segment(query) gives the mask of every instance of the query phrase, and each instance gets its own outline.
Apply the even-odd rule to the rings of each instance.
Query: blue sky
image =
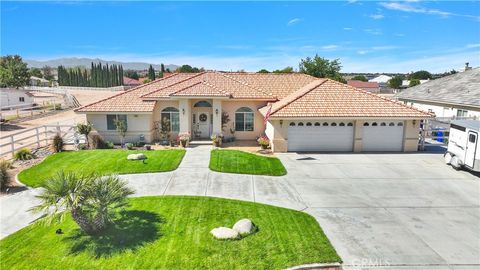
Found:
[[[7,2],[1,1],[1,54],[21,54],[24,58],[41,60],[62,57],[99,57],[107,60],[134,61],[173,64],[188,64],[211,69],[256,71],[262,68],[273,69],[289,66],[297,68],[300,59],[317,54],[330,59],[340,58],[344,72],[407,72],[420,69],[438,72],[462,68],[465,62],[469,62],[474,66],[480,66],[480,1],[458,2],[391,1],[379,2],[349,1],[327,2],[85,2]]]

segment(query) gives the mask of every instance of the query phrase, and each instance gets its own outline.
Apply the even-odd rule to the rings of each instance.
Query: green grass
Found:
[[[48,226],[33,224],[0,241],[0,269],[185,269],[281,269],[291,266],[308,263],[339,262],[339,257],[314,218],[302,212],[255,203],[205,197],[165,196],[167,197],[146,197],[129,199],[130,206],[121,219],[116,221],[116,225],[96,236],[87,236],[79,232],[77,225],[68,217],[62,224]],[[237,241],[217,241],[208,232],[218,226],[231,226],[240,218],[250,218],[260,229],[254,234]],[[63,229],[64,234],[55,234],[57,228]]]
[[[154,151],[122,150],[84,150],[80,151],[68,151],[54,154],[47,157],[44,161],[39,164],[21,172],[18,177],[21,182],[29,186],[36,187],[42,186],[44,181],[61,170],[87,174],[91,173],[108,174],[112,173],[119,174],[135,173],[158,172],[162,172],[175,170],[179,165],[182,159],[185,154],[185,150],[160,150]],[[137,160],[127,160],[127,155],[134,153],[144,153],[148,159],[144,162]]]
[[[211,170],[221,172],[243,174],[278,176],[284,175],[287,173],[285,168],[279,159],[274,157],[267,157],[236,150],[224,150],[216,149],[211,151],[210,165],[209,166]]]

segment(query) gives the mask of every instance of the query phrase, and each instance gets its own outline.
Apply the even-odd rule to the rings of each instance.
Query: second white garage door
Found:
[[[372,121],[370,122],[365,122],[363,128],[363,134],[362,139],[363,151],[403,151],[403,122],[393,121]]]
[[[314,122],[316,121],[309,122],[299,121],[297,122],[290,122],[288,130],[288,151],[353,151],[353,137],[354,131],[352,122]]]

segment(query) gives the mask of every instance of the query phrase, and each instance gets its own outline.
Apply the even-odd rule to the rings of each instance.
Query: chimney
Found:
[[[472,69],[473,68],[469,66],[469,62],[467,62],[465,63],[465,67],[464,71],[467,71]]]

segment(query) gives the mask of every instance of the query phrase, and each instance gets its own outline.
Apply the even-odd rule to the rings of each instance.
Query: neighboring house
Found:
[[[30,86],[48,87],[50,84],[51,83],[47,80],[46,79],[33,76],[31,76],[30,79]]]
[[[428,111],[434,113],[436,117],[480,117],[480,68],[475,68],[464,72],[458,73],[434,80],[428,82],[414,87],[408,88],[396,95],[397,99],[405,103],[421,110]]]
[[[350,80],[346,82],[349,85],[366,91],[374,93],[378,93],[380,92],[380,88],[378,83],[376,82],[365,82],[357,80]]]
[[[128,90],[128,88],[132,88],[138,86],[142,84],[140,81],[127,77],[124,76],[123,79],[123,86],[125,86]]]
[[[410,87],[410,80],[402,80],[402,86],[401,84],[400,89],[405,89],[409,87]],[[420,84],[423,84],[430,81],[431,80],[426,79],[428,80],[419,80]]]
[[[381,74],[383,75],[380,75],[374,78],[369,80],[369,82],[375,82],[379,84],[380,85],[386,85],[391,78],[392,80],[392,77],[385,75]]]
[[[97,102],[76,109],[77,113],[86,114],[86,118],[105,139],[118,142],[119,137],[115,129],[115,119],[126,120],[128,128],[126,141],[137,141],[143,137],[148,143],[157,140],[155,126],[162,119],[169,119],[170,130],[176,134],[186,132],[192,134],[193,139],[209,139],[212,134],[222,133],[226,137],[235,136],[237,140],[253,140],[264,133],[270,138],[273,152],[296,151],[417,151],[420,119],[430,118],[430,114],[329,79],[320,79],[308,75],[294,73],[288,74],[232,73],[210,71],[195,74],[179,73],[157,80]],[[222,124],[222,115],[228,115],[230,121]],[[264,122],[265,115],[269,115],[268,120]]]
[[[33,95],[27,91],[18,89],[10,88],[1,88],[0,91],[1,108],[2,110],[7,109],[12,109],[31,106],[34,102],[33,97]]]

